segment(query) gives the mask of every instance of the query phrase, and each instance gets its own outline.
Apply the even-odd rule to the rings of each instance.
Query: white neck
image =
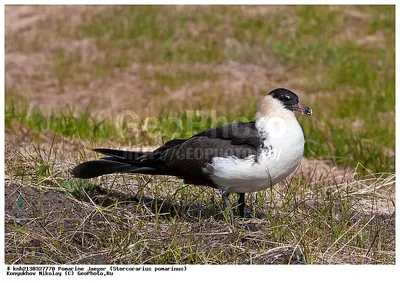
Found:
[[[268,118],[274,117],[281,118],[287,120],[291,120],[296,119],[295,114],[291,111],[285,108],[281,102],[276,99],[274,99],[271,95],[267,95],[262,99],[261,99],[258,105],[258,110],[256,115],[256,119],[263,118],[261,117]]]

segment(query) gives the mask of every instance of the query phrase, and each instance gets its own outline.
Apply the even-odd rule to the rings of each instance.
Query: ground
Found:
[[[394,8],[359,6],[302,7],[276,6],[217,7],[175,6],[164,7],[6,6],[6,67],[5,194],[5,262],[10,264],[151,263],[285,264],[289,263],[328,264],[393,264],[395,260],[394,86]],[[74,180],[69,171],[81,161],[99,157],[89,150],[94,147],[133,148],[140,150],[151,150],[171,138],[189,136],[199,130],[209,127],[213,117],[229,122],[238,117],[252,119],[259,99],[270,90],[282,86],[295,91],[303,103],[313,108],[314,118],[298,117],[307,138],[306,157],[296,172],[274,188],[247,195],[247,219],[236,219],[235,226],[230,223],[219,192],[209,188],[188,186],[171,176],[113,175],[87,181]],[[118,131],[118,118],[131,117],[132,113],[142,118],[142,124],[129,135]],[[181,127],[150,131],[142,117],[152,117],[162,125],[172,117],[182,122]],[[195,109],[207,117],[204,122],[188,119]],[[83,113],[88,113],[88,120],[79,120]],[[231,195],[231,202],[235,206],[237,196]],[[378,119],[370,118],[373,111]]]

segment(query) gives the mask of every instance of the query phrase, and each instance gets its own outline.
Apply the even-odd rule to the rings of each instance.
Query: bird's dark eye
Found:
[[[290,96],[286,95],[282,95],[281,97],[281,101],[288,101],[292,98]]]

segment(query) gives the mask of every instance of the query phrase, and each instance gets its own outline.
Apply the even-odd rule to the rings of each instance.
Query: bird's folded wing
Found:
[[[176,168],[184,172],[193,171],[193,173],[200,173],[207,163],[211,163],[213,157],[221,157],[234,156],[238,158],[245,158],[251,155],[256,155],[260,146],[260,142],[254,122],[248,122],[246,123],[239,123],[220,126],[204,131],[175,146],[164,151],[160,157],[163,161],[166,167],[171,168]]]

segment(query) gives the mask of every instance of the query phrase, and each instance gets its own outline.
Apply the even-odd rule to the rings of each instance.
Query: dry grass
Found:
[[[249,220],[236,220],[236,226],[231,225],[218,192],[212,189],[184,185],[181,181],[171,177],[152,177],[136,175],[111,175],[88,183],[71,179],[69,172],[77,158],[74,142],[55,138],[51,143],[26,141],[7,135],[7,167],[5,188],[6,212],[6,262],[20,264],[25,263],[106,264],[113,263],[136,264],[146,263],[159,264],[171,263],[266,264],[288,263],[371,264],[394,263],[395,216],[394,196],[395,178],[393,174],[373,174],[360,178],[352,171],[330,166],[320,161],[304,161],[297,173],[273,189],[248,195],[247,199]]]

